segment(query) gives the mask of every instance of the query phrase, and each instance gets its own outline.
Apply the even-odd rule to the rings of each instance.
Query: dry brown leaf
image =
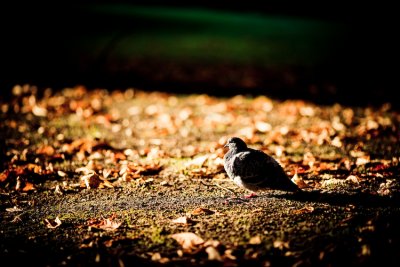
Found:
[[[113,221],[108,218],[104,220],[103,221],[103,222],[96,227],[98,228],[107,231],[113,231],[117,229],[122,224],[121,222]]]
[[[4,182],[8,179],[10,172],[9,170],[4,170],[0,175],[0,182]]]
[[[292,180],[292,182],[296,184],[300,189],[308,188],[309,187],[304,181],[301,177],[298,176],[297,171],[294,176],[293,176],[291,180]]]
[[[158,174],[163,168],[163,166],[159,164],[153,163],[149,164],[143,165],[132,164],[128,165],[128,169],[124,171],[131,175],[133,175],[134,178],[137,178],[141,176],[142,175],[151,175]]]
[[[193,222],[191,219],[186,216],[182,216],[182,217],[177,218],[173,220],[172,219],[172,223],[178,224],[187,225]]]
[[[175,239],[182,247],[184,251],[191,251],[197,248],[204,243],[204,240],[200,237],[193,233],[189,232],[182,232],[184,233],[179,233],[171,235],[171,238]]]
[[[288,241],[276,240],[273,243],[273,247],[282,250],[285,248],[288,249],[289,247],[289,243]]]
[[[17,207],[17,206],[12,207],[14,208],[6,208],[6,211],[9,212],[17,212],[22,211],[22,209]]]
[[[53,220],[49,219],[45,219],[47,229],[48,228],[53,229],[59,227],[62,223],[58,216]]]
[[[224,254],[224,258],[226,258],[232,260],[236,260],[237,258],[236,256],[232,255],[233,251],[232,249],[229,249],[225,250]]]
[[[221,244],[219,241],[215,240],[208,240],[202,245],[205,247],[212,246],[216,248],[218,248]]]
[[[96,188],[98,188],[102,181],[98,175],[93,171],[91,171],[93,172],[86,175],[81,176],[81,183],[83,183],[83,187],[85,187],[89,189]]]
[[[151,260],[154,261],[155,261],[162,264],[168,263],[170,260],[170,259],[166,257],[162,257],[160,253],[159,252],[155,252],[157,253],[152,254]]]
[[[346,180],[348,182],[355,184],[359,184],[359,179],[358,177],[354,175],[351,175],[347,177]]]
[[[63,195],[63,190],[61,186],[60,185],[56,185],[54,192],[56,194]]]
[[[358,166],[368,164],[366,163],[370,162],[370,156],[366,155],[364,156],[358,157],[356,161],[356,165]]]
[[[260,236],[259,235],[251,237],[248,243],[252,245],[256,245],[261,244],[262,241]]]
[[[88,223],[89,226],[93,228],[99,229],[107,231],[113,231],[120,227],[120,226],[122,223],[113,219],[115,219],[115,214],[114,214],[109,217],[111,218],[107,218],[99,221],[100,220],[90,220]]]
[[[209,247],[206,247],[205,251],[208,255],[208,260],[212,261],[213,260],[218,261],[222,261],[222,258],[220,254],[216,248],[212,246],[207,246]]]
[[[202,215],[200,214],[210,215],[215,213],[215,211],[205,208],[200,207],[195,209],[190,213],[193,215]]]
[[[52,146],[48,145],[45,145],[41,147],[36,150],[36,153],[39,154],[50,156],[54,155],[55,151],[55,150]]]
[[[112,188],[114,187],[111,182],[101,177],[96,173],[93,170],[92,172],[86,175],[81,176],[81,187],[85,187],[89,189],[100,188],[106,188],[104,187]]]
[[[36,164],[34,164],[30,163],[26,165],[26,170],[32,172],[36,173],[37,174],[41,174],[42,172],[42,167]],[[24,172],[26,172],[25,169]]]
[[[314,207],[310,206],[306,206],[300,209],[294,210],[292,210],[293,215],[294,214],[298,214],[311,213],[314,211]]]

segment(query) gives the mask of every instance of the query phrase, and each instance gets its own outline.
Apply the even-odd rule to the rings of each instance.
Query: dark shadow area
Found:
[[[129,246],[134,246],[134,244],[124,244],[120,241],[119,248],[111,249],[111,252],[101,244],[96,244],[93,248],[77,249],[75,244],[64,239],[62,246],[56,239],[48,238],[40,238],[34,242],[30,241],[27,237],[21,236],[14,236],[10,239],[4,238],[0,241],[1,255],[3,262],[17,266],[29,265],[34,266],[120,266],[121,262],[130,266],[161,266],[152,261],[144,259],[136,255],[129,255]],[[124,250],[120,247],[124,245]]]
[[[315,202],[324,203],[332,205],[354,205],[366,207],[400,207],[400,198],[398,195],[392,196],[382,196],[374,194],[361,192],[354,193],[334,192],[305,191],[295,194],[290,194],[280,195],[276,194],[271,196],[277,198],[281,198],[293,200],[306,202],[310,201]]]
[[[260,3],[252,0],[241,3],[220,4],[209,1],[199,1],[183,4],[173,1],[166,4],[161,1],[90,1],[80,5],[63,2],[55,4],[7,4],[3,9],[2,25],[7,25],[2,33],[3,46],[1,50],[2,73],[1,88],[9,91],[14,85],[27,83],[36,85],[41,89],[48,87],[59,89],[81,84],[91,88],[100,87],[110,89],[133,87],[148,90],[157,90],[181,93],[206,93],[215,95],[228,96],[236,94],[265,95],[280,99],[304,99],[323,104],[339,103],[361,105],[380,105],[388,101],[398,107],[398,101],[394,101],[392,90],[398,83],[392,64],[397,51],[393,11],[390,6],[366,4],[336,4],[330,6],[290,2]]]

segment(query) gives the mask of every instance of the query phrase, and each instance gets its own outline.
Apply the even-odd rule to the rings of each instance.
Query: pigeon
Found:
[[[229,151],[224,155],[224,168],[231,180],[237,185],[253,192],[261,191],[269,189],[274,190],[278,190],[292,192],[297,192],[302,191],[290,179],[281,166],[276,160],[262,151],[249,148],[243,140],[237,137],[230,137],[224,147],[228,147]],[[253,193],[247,197],[255,196]]]

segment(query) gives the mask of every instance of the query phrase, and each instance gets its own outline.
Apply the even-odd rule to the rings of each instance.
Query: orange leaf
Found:
[[[314,211],[314,207],[310,206],[306,206],[302,208],[297,210],[292,210],[293,215],[294,214],[298,214],[311,213]]]
[[[1,173],[0,174],[0,182],[5,182],[9,176],[10,172],[11,171],[6,170]]]
[[[44,155],[51,156],[55,153],[55,149],[51,146],[50,145],[47,145],[43,146],[37,149],[36,152],[38,154],[42,154]]]
[[[25,182],[25,185],[22,190],[23,191],[25,192],[35,190],[35,188],[33,184],[29,182]]]

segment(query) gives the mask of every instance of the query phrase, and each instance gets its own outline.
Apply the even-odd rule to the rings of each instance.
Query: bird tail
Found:
[[[289,179],[287,184],[286,186],[286,190],[290,192],[302,192],[302,191],[294,182]]]

